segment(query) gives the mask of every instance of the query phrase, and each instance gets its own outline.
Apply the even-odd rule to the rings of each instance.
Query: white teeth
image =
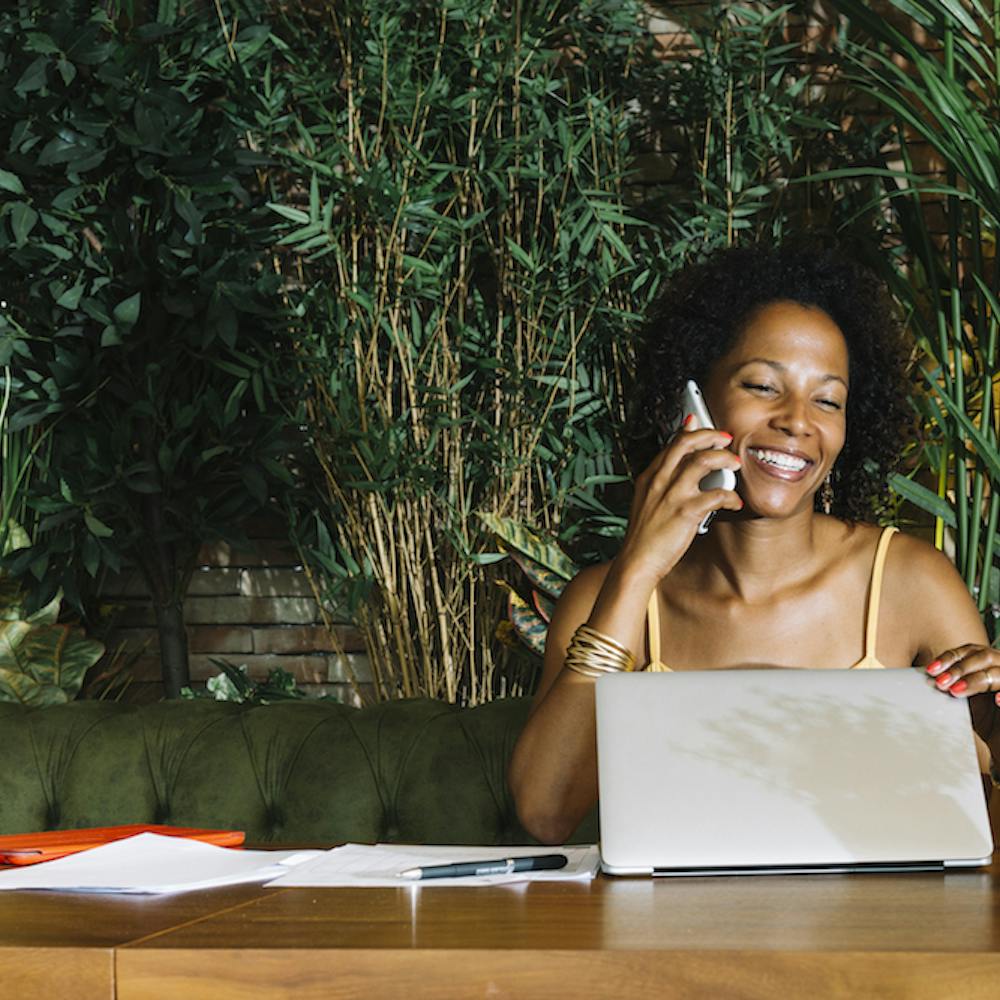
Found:
[[[785,470],[796,472],[803,470],[808,464],[806,460],[780,452],[754,448],[749,451],[758,460]]]

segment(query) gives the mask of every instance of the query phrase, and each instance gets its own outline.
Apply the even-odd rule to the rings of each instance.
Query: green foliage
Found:
[[[515,563],[524,575],[530,587],[531,603],[508,583],[501,584],[507,592],[507,615],[516,635],[532,653],[541,657],[544,653],[548,627],[554,607],[554,603],[568,583],[581,568],[556,545],[509,518],[483,515],[482,520],[494,534],[500,549]]]
[[[596,502],[607,484],[620,481],[621,371],[629,356],[628,336],[656,285],[645,225],[626,206],[624,192],[630,164],[632,73],[644,56],[640,4],[615,0],[502,5],[486,0],[441,5],[349,0],[317,17],[289,13],[281,84],[293,123],[282,162],[292,180],[272,206],[294,258],[285,262],[298,322],[298,358],[312,381],[309,428],[323,476],[323,503],[306,496],[296,519],[307,555],[339,597],[347,596],[366,638],[380,693],[479,701],[505,690],[503,651],[492,642],[491,616],[499,612],[487,532],[476,515],[521,513],[548,532],[563,532],[571,497]],[[262,102],[276,101],[278,86],[265,80]]]
[[[179,602],[201,540],[234,537],[244,516],[266,504],[275,484],[287,480],[285,420],[276,401],[279,382],[275,327],[278,281],[267,261],[270,235],[254,193],[263,159],[247,142],[244,115],[265,116],[248,85],[261,72],[271,37],[258,4],[243,4],[237,33],[224,34],[214,6],[160,4],[162,22],[138,23],[130,11],[97,2],[66,5],[8,5],[0,14],[0,190],[0,280],[7,302],[0,315],[0,362],[13,370],[12,431],[58,426],[45,462],[36,465],[33,507],[39,519],[31,545],[11,559],[10,571],[39,580],[38,601],[58,587],[79,607],[82,589],[103,570],[138,564],[159,608]]]
[[[780,237],[792,218],[821,222],[858,213],[865,179],[802,187],[796,202],[786,180],[838,162],[849,141],[836,127],[838,108],[818,107],[797,48],[782,39],[791,8],[712,4],[689,59],[650,60],[640,0],[547,0],[543,2],[351,0],[316,5],[245,3],[153,4],[87,1],[68,5],[8,4],[0,12],[0,365],[8,366],[3,505],[32,542],[6,558],[43,604],[59,587],[77,607],[104,571],[137,564],[153,593],[173,692],[185,682],[180,602],[201,540],[238,539],[239,522],[289,485],[291,472],[315,472],[288,507],[294,532],[329,602],[356,616],[383,696],[426,694],[474,703],[524,686],[492,632],[503,602],[495,581],[510,568],[493,548],[489,516],[522,521],[587,562],[606,556],[624,530],[628,471],[622,462],[623,380],[631,362],[631,335],[663,276],[704,250],[749,236]],[[566,566],[528,556],[511,544],[534,586],[521,623],[537,635]],[[682,161],[671,188],[647,187],[634,170],[636,154],[664,138]],[[306,439],[290,438],[286,406]],[[865,156],[879,137],[852,140]]]
[[[676,174],[657,210],[666,218],[669,235],[665,241],[675,267],[702,253],[743,242],[774,241],[812,227],[819,230],[847,223],[852,229],[869,234],[883,225],[870,199],[876,184],[858,176],[815,184],[810,177],[819,171],[875,155],[882,141],[877,128],[843,127],[841,123],[854,117],[854,95],[815,79],[810,66],[817,62],[815,45],[794,24],[804,13],[804,4],[734,4],[726,0],[670,12],[683,22],[691,38],[690,47],[666,60],[644,103],[652,127],[677,160]]]
[[[0,556],[6,556],[15,551],[28,547],[35,532],[38,515],[29,507],[28,498],[37,470],[45,467],[50,441],[50,429],[34,426],[12,431],[9,425],[11,402],[14,390],[10,366],[5,366],[0,377]]]
[[[382,696],[425,694],[475,702],[504,689],[505,658],[482,627],[496,607],[492,582],[503,571],[481,515],[515,518],[572,550],[583,563],[606,557],[624,531],[628,475],[622,459],[623,378],[631,362],[631,335],[663,277],[699,253],[747,237],[774,238],[795,227],[855,214],[871,186],[860,180],[789,190],[789,181],[866,144],[839,132],[840,104],[821,105],[802,66],[804,47],[784,42],[791,6],[763,9],[716,3],[696,31],[691,57],[679,61],[648,59],[642,5],[601,0],[504,5],[482,0],[436,5],[352,0],[316,16],[294,11],[282,30],[283,72],[263,80],[261,106],[287,108],[283,182],[271,205],[282,231],[283,264],[298,322],[298,359],[312,382],[308,426],[322,475],[321,500],[305,495],[292,515],[298,540],[332,601],[345,602],[362,629]],[[647,188],[634,166],[637,152],[663,139],[681,161],[673,185]],[[537,637],[544,620],[531,601],[511,598],[510,614]]]
[[[523,560],[522,570],[527,574],[532,583],[546,593],[554,597],[559,597],[565,585],[581,568],[555,544],[542,538],[535,532],[511,518],[486,513],[481,515],[481,521],[496,537],[502,550],[510,553],[512,558]]]
[[[13,701],[32,707],[62,703],[73,699],[79,691],[87,670],[96,663],[105,650],[101,643],[85,638],[81,630],[57,622],[61,600],[58,596],[43,608],[33,614],[26,614],[23,605],[23,596],[15,584],[7,578],[0,577],[0,700]]]
[[[263,705],[275,702],[301,699],[307,696],[298,687],[293,675],[279,668],[272,669],[264,682],[255,682],[250,678],[245,664],[235,666],[224,660],[212,658],[211,662],[221,671],[206,682],[206,691],[202,692],[184,686],[180,695],[187,699],[206,698],[214,700]]]
[[[924,386],[913,398],[924,427],[918,466],[909,478],[897,477],[893,485],[900,495],[935,519],[937,546],[951,549],[958,568],[978,604],[994,642],[1000,613],[1000,567],[997,560],[1000,468],[1000,398],[997,394],[1000,277],[995,248],[1000,217],[1000,126],[995,112],[1000,95],[1000,52],[995,45],[996,7],[939,0],[893,0],[893,17],[883,17],[855,0],[838,0],[833,6],[850,20],[843,51],[854,82],[885,110],[903,166],[881,162],[840,172],[879,178],[899,237],[892,252],[874,257],[901,303],[922,352],[920,370]],[[924,207],[931,198],[941,201],[948,238],[943,241],[934,236]],[[918,138],[934,153],[936,178],[921,171],[907,142]],[[927,49],[922,32],[943,43],[943,55]]]

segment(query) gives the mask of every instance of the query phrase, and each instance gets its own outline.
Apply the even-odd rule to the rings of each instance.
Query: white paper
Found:
[[[147,832],[54,860],[0,872],[0,890],[30,889],[87,892],[160,894],[269,880],[288,870],[289,866],[306,862],[323,853],[319,851],[270,851],[231,849],[180,837],[165,836]]]
[[[347,844],[324,853],[269,882],[267,886],[290,887],[350,887],[461,886],[519,884],[527,882],[589,880],[595,877],[600,861],[597,845],[555,848],[492,846],[459,846],[373,845]],[[543,853],[558,853],[567,855],[568,863],[563,869],[484,876],[468,876],[417,880],[399,877],[399,873],[407,869],[432,865],[534,856]]]

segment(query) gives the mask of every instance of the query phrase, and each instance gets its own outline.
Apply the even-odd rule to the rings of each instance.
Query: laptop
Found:
[[[981,866],[990,863],[993,843],[967,701],[942,695],[919,670],[737,670],[629,673],[601,676],[596,685],[597,734],[602,870],[613,875],[692,875],[924,870]]]

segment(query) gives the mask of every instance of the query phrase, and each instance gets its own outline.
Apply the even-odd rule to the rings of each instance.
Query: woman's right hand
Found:
[[[741,466],[739,458],[727,448],[733,437],[722,430],[682,428],[637,479],[626,535],[616,563],[628,565],[658,580],[667,575],[689,548],[702,521],[711,511],[743,509],[743,502],[735,490],[716,489],[702,493],[699,487],[701,480],[711,472],[726,468],[736,472]]]

